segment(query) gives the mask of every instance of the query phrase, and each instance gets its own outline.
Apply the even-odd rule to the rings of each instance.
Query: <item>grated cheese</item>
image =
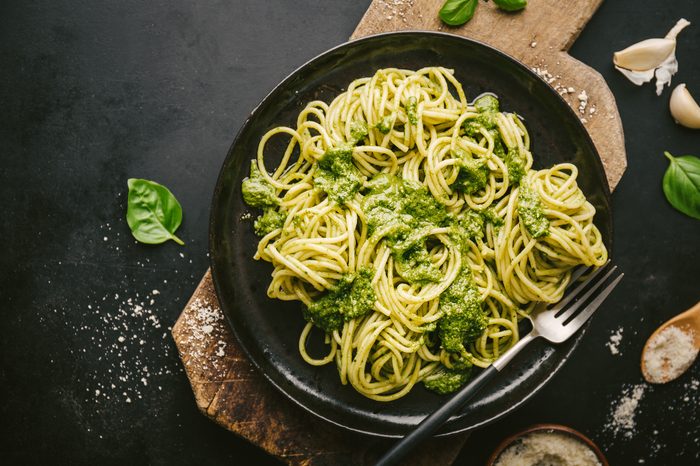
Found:
[[[636,422],[635,418],[639,404],[645,394],[647,385],[642,384],[629,386],[624,389],[621,397],[614,403],[614,407],[608,421],[604,427],[606,431],[611,432],[616,436],[621,436],[628,439],[633,438],[636,433]]]
[[[672,325],[667,327],[652,338],[644,354],[644,361],[647,380],[652,383],[665,383],[678,377],[690,367],[698,355],[698,350],[694,343],[694,333]]]
[[[601,464],[596,455],[586,444],[568,434],[553,432],[543,431],[529,434],[512,444],[499,455],[493,466],[536,466],[545,465],[568,466],[600,466]]]

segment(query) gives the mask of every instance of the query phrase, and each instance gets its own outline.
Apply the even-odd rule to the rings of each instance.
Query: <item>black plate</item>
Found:
[[[298,353],[297,341],[304,324],[299,303],[271,300],[265,296],[272,268],[269,263],[252,260],[258,240],[253,231],[251,220],[241,220],[241,215],[249,210],[243,203],[240,188],[262,135],[271,128],[280,125],[294,126],[299,111],[311,100],[320,99],[328,102],[356,78],[372,75],[378,68],[393,67],[412,69],[438,65],[454,69],[469,99],[487,90],[499,94],[503,111],[514,111],[523,117],[530,133],[536,168],[566,161],[575,163],[580,170],[579,185],[598,211],[595,221],[607,246],[611,246],[612,224],[608,186],[602,165],[592,141],[574,112],[555,91],[526,67],[508,56],[483,44],[453,35],[429,32],[404,32],[378,35],[341,45],[315,58],[294,72],[271,92],[250,115],[234,141],[222,168],[214,194],[210,224],[210,246],[213,276],[221,306],[242,346],[252,361],[271,383],[294,402],[318,416],[342,427],[377,436],[394,437],[404,435],[428,414],[435,410],[445,399],[418,386],[400,400],[384,403],[365,398],[348,385],[341,385],[335,366],[314,367],[306,364]],[[441,434],[450,434],[474,428],[493,421],[515,409],[540,389],[561,367],[583,336],[583,330],[569,341],[554,348],[539,339],[523,352],[461,412],[444,425]],[[272,150],[268,149],[268,168],[276,166]],[[281,137],[274,140],[282,148],[286,144]]]

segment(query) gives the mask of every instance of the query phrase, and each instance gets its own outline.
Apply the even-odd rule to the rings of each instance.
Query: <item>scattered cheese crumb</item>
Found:
[[[578,108],[580,113],[585,113],[586,108],[588,104],[588,100],[589,98],[587,93],[586,90],[582,90],[577,97],[579,101],[579,106]]]
[[[409,12],[415,1],[416,0],[381,0],[375,3],[382,6],[384,15],[387,20],[391,20],[395,18],[399,19],[400,18],[402,22],[407,23],[406,13]],[[422,18],[422,14],[418,14],[418,17]]]
[[[568,94],[574,94],[577,90],[572,86],[566,85],[560,81],[562,76],[558,75],[553,75],[547,68],[546,64],[541,63],[531,68],[534,72],[546,82],[551,85],[558,94],[565,98],[572,107],[577,106],[579,112],[582,116],[580,118],[583,124],[589,123],[586,117],[586,107],[588,106],[589,96],[585,90],[581,90],[577,96],[578,102],[572,98],[567,98]],[[588,118],[590,119],[597,111],[595,107],[591,107],[588,112]]]
[[[93,300],[81,310],[73,307],[53,308],[54,313],[61,315],[66,323],[75,333],[75,340],[81,344],[69,352],[82,360],[89,357],[97,361],[94,368],[87,368],[76,376],[76,385],[83,387],[88,398],[83,401],[95,403],[94,413],[98,415],[115,402],[126,403],[138,402],[156,391],[148,388],[167,382],[166,378],[184,371],[172,353],[174,346],[170,339],[161,339],[162,332],[159,309],[152,307],[155,302],[152,294],[146,293],[144,297],[134,292],[130,283],[127,289],[98,296],[92,294]]]
[[[543,80],[549,84],[551,84],[558,78],[553,75],[545,68],[538,67],[534,67],[533,70],[536,74],[542,78]]]
[[[620,355],[621,353],[619,349],[619,346],[622,340],[623,329],[624,328],[620,327],[612,333],[609,340],[606,344],[610,351],[612,355]]]
[[[606,430],[611,432],[615,435],[621,435],[625,438],[629,439],[633,437],[636,432],[636,424],[635,417],[638,406],[645,393],[647,385],[642,384],[637,384],[624,389],[621,396],[614,404],[614,408],[608,422],[605,426]]]
[[[185,365],[194,367],[200,371],[207,371],[214,377],[225,377],[228,367],[224,359],[226,353],[225,349],[227,344],[221,336],[226,326],[221,308],[212,305],[206,300],[198,298],[190,303],[185,314],[186,325],[191,329],[191,334],[182,342],[185,346],[182,352],[188,355]],[[215,347],[214,354],[211,353],[211,346]]]

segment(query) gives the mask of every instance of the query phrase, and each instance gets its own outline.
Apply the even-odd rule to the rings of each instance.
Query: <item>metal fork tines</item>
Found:
[[[582,282],[574,286],[564,297],[560,302],[550,308],[541,311],[532,316],[534,328],[537,334],[553,342],[562,342],[568,338],[586,322],[621,280],[624,274],[618,271],[618,266],[608,267],[609,263],[595,270]]]
[[[624,274],[618,271],[617,266],[611,266],[609,261],[602,266],[594,269],[583,282],[574,283],[591,270],[590,266],[578,269],[572,274],[571,281],[572,285],[568,288],[562,300],[550,307],[536,309],[529,318],[533,325],[533,329],[497,360],[492,364],[497,370],[501,370],[524,346],[537,337],[542,337],[554,343],[561,343],[575,333],[592,315],[621,280]],[[607,282],[607,286],[599,292],[597,291]]]

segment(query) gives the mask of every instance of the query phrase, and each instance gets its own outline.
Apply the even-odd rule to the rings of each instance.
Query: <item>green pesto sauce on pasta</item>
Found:
[[[453,282],[440,296],[439,306],[443,316],[438,322],[438,331],[443,347],[448,351],[458,353],[465,351],[464,344],[472,341],[481,335],[487,325],[487,319],[483,312],[479,293],[474,283],[469,268],[463,268]]]
[[[335,286],[305,309],[304,317],[320,329],[330,332],[337,330],[342,327],[343,322],[363,316],[372,310],[376,296],[371,284],[372,273],[370,269],[363,268],[356,273],[344,274]]]
[[[426,378],[423,382],[426,388],[441,395],[448,394],[458,390],[460,387],[468,381],[471,373],[471,365],[468,368],[460,370],[443,369],[437,373]]]
[[[331,199],[342,205],[351,199],[359,190],[362,185],[363,178],[360,172],[354,164],[352,160],[352,147],[348,146],[341,146],[329,149],[319,160],[316,173],[314,175],[314,185],[325,192]]]
[[[242,188],[242,194],[245,202],[252,207],[263,208],[275,207],[279,205],[279,200],[276,196],[274,187],[261,175],[257,164],[253,162],[250,169],[250,176],[243,181]]]
[[[260,238],[255,258],[272,263],[273,269],[267,295],[272,298],[300,301],[306,324],[299,338],[299,353],[311,365],[336,364],[340,381],[375,401],[392,401],[406,395],[417,383],[442,395],[455,391],[468,380],[473,366],[486,368],[519,340],[518,322],[540,302],[558,302],[577,264],[600,266],[608,258],[600,233],[592,222],[595,211],[576,184],[577,167],[566,163],[534,171],[528,130],[516,113],[505,112],[495,94],[483,94],[470,103],[452,71],[437,66],[414,71],[390,68],[377,71],[374,76],[356,79],[331,102],[312,101],[299,113],[295,127],[280,126],[269,130],[261,139],[249,176],[242,184],[243,201],[262,212],[253,225]],[[313,326],[324,331],[328,353],[318,358],[305,350]],[[270,138],[287,137],[287,148],[277,154],[278,166],[266,168],[265,151]]]
[[[263,237],[278,229],[281,229],[284,225],[286,218],[286,213],[282,211],[278,211],[271,208],[267,208],[262,215],[257,218],[254,223],[254,230],[257,235]]]
[[[518,215],[527,230],[535,239],[549,234],[549,221],[545,215],[540,197],[531,189],[526,185],[520,185],[518,197]]]

